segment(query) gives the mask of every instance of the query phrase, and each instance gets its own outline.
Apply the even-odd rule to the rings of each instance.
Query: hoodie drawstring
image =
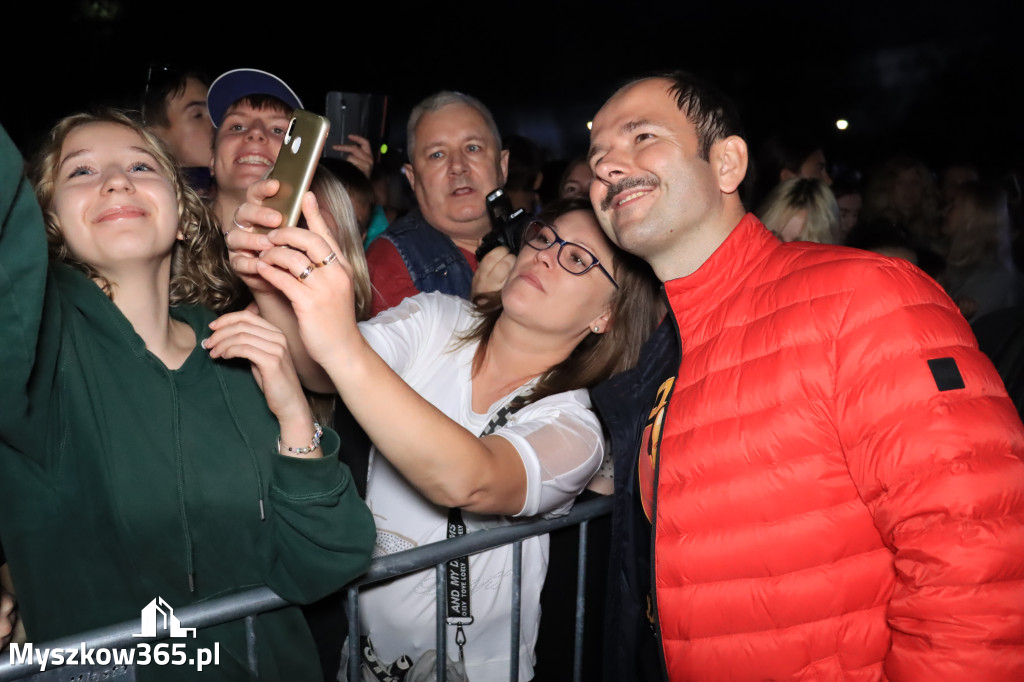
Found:
[[[176,482],[180,521],[183,533],[187,576],[190,594],[195,592],[194,550],[191,536],[186,507],[184,489],[184,469],[180,430],[181,430],[178,394],[176,384],[172,375],[167,371],[167,376],[171,391],[172,405],[171,424],[174,437]]]
[[[227,406],[233,422],[237,431],[245,443],[250,455],[251,462],[256,478],[256,492],[261,522],[265,520],[265,513],[263,493],[262,473],[257,455],[242,426],[235,409],[221,367],[215,362],[213,366]]]
[[[168,380],[171,388],[172,406],[171,424],[174,435],[176,482],[180,522],[182,528],[187,576],[190,594],[195,592],[194,547],[186,508],[185,491],[184,456],[181,445],[179,400],[177,388],[173,377],[168,371]],[[256,480],[256,493],[261,521],[265,520],[265,509],[263,493],[262,473],[257,456],[242,426],[230,395],[222,370],[218,364],[214,363],[213,368],[235,428],[245,443],[249,453]]]

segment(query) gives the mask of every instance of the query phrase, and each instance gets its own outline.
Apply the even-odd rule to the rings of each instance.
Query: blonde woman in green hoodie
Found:
[[[310,602],[340,588],[367,568],[374,535],[373,519],[357,494],[348,469],[337,461],[338,437],[314,422],[281,332],[254,314],[235,315],[225,334],[231,339],[215,361],[204,348],[215,309],[229,307],[233,290],[220,235],[197,195],[187,187],[162,144],[128,116],[112,111],[70,116],[57,124],[33,166],[36,198],[21,177],[20,155],[4,134],[0,138],[0,531],[29,640],[36,643],[135,618],[156,597],[177,608],[264,583],[293,603]],[[289,607],[257,617],[259,679],[314,680],[320,673],[315,647],[298,607]],[[213,679],[249,679],[244,625],[238,621],[200,631],[188,649],[220,647],[219,665],[207,671]],[[139,679],[189,677],[180,667],[140,667]]]

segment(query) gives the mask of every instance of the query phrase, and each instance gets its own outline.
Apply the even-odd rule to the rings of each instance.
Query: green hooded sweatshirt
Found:
[[[170,370],[148,350],[122,313],[86,275],[65,265],[48,263],[43,218],[16,148],[0,126],[0,532],[29,641],[37,643],[140,617],[140,611],[158,596],[174,609],[265,584],[291,603],[308,603],[335,591],[367,570],[375,533],[372,517],[357,493],[349,469],[338,461],[339,437],[331,430],[323,434],[323,459],[297,459],[276,453],[278,426],[246,362],[212,360],[199,343],[180,369]],[[299,608],[292,606],[257,616],[259,680],[320,680],[317,651]],[[195,648],[219,646],[220,665],[208,667],[199,679],[249,679],[243,621],[200,630],[195,638],[166,640]],[[193,327],[198,341],[208,336],[213,313],[200,307],[172,307],[171,315]],[[139,679],[193,679],[194,668],[150,665],[137,668]]]

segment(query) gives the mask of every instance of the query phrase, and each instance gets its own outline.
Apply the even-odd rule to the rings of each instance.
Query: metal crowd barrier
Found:
[[[444,569],[448,560],[509,544],[513,545],[513,598],[510,628],[510,681],[517,682],[519,673],[519,631],[521,584],[521,540],[575,525],[580,526],[577,580],[573,681],[581,682],[588,521],[611,512],[611,496],[577,503],[568,515],[474,532],[461,537],[430,544],[375,559],[366,574],[343,588],[347,594],[346,611],[350,636],[348,680],[362,680],[358,650],[358,637],[350,635],[359,632],[358,593],[361,587],[433,566],[437,574],[437,611],[436,650],[439,663],[447,659],[447,637],[444,610]],[[266,586],[173,610],[182,627],[200,629],[245,618],[248,645],[249,667],[254,673],[257,669],[254,615],[290,605]],[[39,672],[37,663],[12,663],[6,651],[0,660],[0,681],[25,680],[32,682],[88,682],[103,680],[130,682],[136,679],[134,666],[62,666]],[[132,620],[35,645],[35,649],[107,649],[130,648],[145,640],[134,635],[139,629],[139,620]],[[437,666],[438,682],[446,682],[446,665]],[[167,634],[149,640],[165,639]]]

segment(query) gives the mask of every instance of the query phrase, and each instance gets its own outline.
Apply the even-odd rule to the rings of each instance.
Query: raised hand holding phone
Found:
[[[276,246],[262,252],[256,264],[256,271],[269,283],[277,288],[291,302],[304,346],[312,358],[322,364],[340,349],[361,345],[362,338],[357,329],[351,267],[322,217],[315,196],[307,192],[303,202],[303,211],[309,229],[280,228],[267,238]],[[254,213],[244,204],[247,216]]]

